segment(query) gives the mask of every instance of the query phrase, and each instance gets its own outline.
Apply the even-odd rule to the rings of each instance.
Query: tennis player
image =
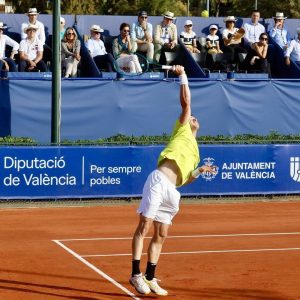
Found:
[[[176,188],[191,182],[203,172],[213,172],[212,168],[208,166],[197,167],[200,160],[198,146],[196,139],[196,135],[199,128],[199,124],[196,118],[191,115],[191,96],[187,77],[183,66],[177,65],[172,71],[179,76],[180,84],[180,102],[182,109],[179,119],[176,121],[171,138],[165,149],[161,153],[158,159],[158,168],[149,174],[144,186],[142,199],[138,209],[139,217],[139,223],[134,234],[132,242],[132,273],[129,281],[140,294],[149,294],[151,291],[160,296],[165,296],[169,293],[158,285],[158,281],[155,277],[155,271],[159,258],[164,240],[167,236],[169,227],[173,218],[179,210],[179,206],[180,194]],[[154,232],[148,248],[148,260],[145,275],[140,272],[140,263],[143,247],[143,242],[153,223],[154,227]]]

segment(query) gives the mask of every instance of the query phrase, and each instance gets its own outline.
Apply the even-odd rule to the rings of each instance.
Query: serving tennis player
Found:
[[[191,115],[191,96],[187,77],[183,66],[177,65],[172,69],[174,73],[179,76],[180,88],[180,102],[182,110],[179,118],[176,122],[169,142],[158,158],[158,165],[157,169],[151,172],[144,185],[142,199],[138,209],[139,217],[139,222],[133,237],[132,244],[132,273],[129,281],[139,293],[144,294],[154,293],[161,296],[165,296],[169,293],[159,286],[157,278],[155,278],[155,271],[159,258],[164,240],[167,236],[169,227],[173,218],[179,210],[179,206],[180,194],[176,188],[192,182],[203,172],[215,172],[210,166],[204,166],[198,167],[200,160],[198,145],[196,139],[197,132],[199,129],[198,119]],[[153,223],[154,227],[154,232],[148,248],[148,260],[145,275],[140,272],[140,263],[143,247],[144,239]]]

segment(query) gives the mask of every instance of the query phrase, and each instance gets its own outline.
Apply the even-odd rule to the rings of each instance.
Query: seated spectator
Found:
[[[259,38],[261,34],[265,32],[265,27],[261,24],[259,22],[260,16],[260,12],[257,10],[253,10],[251,16],[251,21],[248,23],[244,23],[243,27],[245,31],[244,42],[244,47],[248,50],[250,50],[253,43],[259,42]]]
[[[65,32],[64,36],[61,42],[61,56],[62,68],[65,69],[65,73],[64,77],[66,78],[71,77],[77,77],[78,65],[80,61],[81,58],[80,53],[81,44],[78,38],[77,37],[76,31],[72,27],[68,27]]]
[[[16,64],[14,60],[14,57],[16,53],[17,53],[19,48],[19,44],[15,41],[3,33],[7,26],[4,26],[3,22],[0,22],[0,72],[3,68],[3,70],[8,71],[15,72],[17,71]],[[13,48],[10,54],[10,57],[6,57],[5,52],[6,45],[8,45]]]
[[[223,31],[222,36],[224,43],[224,53],[227,53],[228,61],[231,64],[237,64],[239,61],[238,53],[246,53],[248,52],[242,47],[242,39],[244,35],[245,32],[243,28],[239,29],[235,27],[236,20],[234,16],[229,16],[224,19],[226,26],[226,27]]]
[[[117,38],[113,39],[113,53],[116,60],[116,63],[118,67],[128,73],[142,73],[142,69],[139,62],[138,57],[134,53],[136,50],[136,44],[131,38],[129,34],[130,32],[130,25],[126,23],[122,23],[120,26],[120,33]]]
[[[91,55],[97,66],[100,70],[105,69],[109,72],[113,72],[113,66],[114,60],[113,56],[109,53],[107,53],[104,43],[100,38],[101,36],[101,32],[105,32],[104,31],[99,25],[92,25],[90,29],[91,37],[85,44]]]
[[[20,60],[19,69],[21,73],[25,71],[30,72],[34,72],[39,71],[44,72],[48,69],[43,59],[43,45],[41,41],[36,37],[36,33],[38,29],[38,26],[30,24],[29,23],[28,27],[24,28],[24,32],[26,33],[26,38],[21,41],[19,51]]]
[[[251,48],[246,57],[244,63],[246,70],[251,71],[255,70],[263,73],[267,73],[268,71],[268,63],[267,59],[268,45],[268,37],[267,33],[262,33],[259,38],[259,42],[252,43]]]
[[[270,37],[272,37],[277,44],[285,51],[288,46],[288,44],[291,40],[290,34],[288,32],[284,27],[284,21],[286,18],[282,12],[277,12],[275,17],[273,17],[274,21],[274,26],[269,32]]]
[[[206,40],[206,45],[207,53],[212,54],[223,53],[220,48],[219,40],[219,36],[217,35],[218,27],[217,25],[211,25],[209,28],[209,35],[207,35]]]
[[[180,37],[180,38],[185,46],[189,52],[196,53],[200,53],[200,52],[197,47],[196,40],[196,34],[192,29],[193,24],[191,20],[186,20],[185,23],[184,27],[184,31],[181,32]]]
[[[157,62],[161,61],[160,60],[161,53],[165,51],[175,52],[177,49],[177,28],[175,24],[173,24],[173,20],[175,19],[174,14],[173,12],[167,11],[163,16],[163,20],[160,24],[156,25],[154,36],[154,50],[155,48],[154,60]]]
[[[297,39],[291,41],[285,53],[285,61],[286,65],[290,66],[290,59],[291,59],[297,63],[300,68],[300,28],[297,28],[297,35],[298,35]]]
[[[60,40],[62,40],[64,36],[65,30],[66,30],[65,27],[65,19],[62,17],[60,17]]]
[[[44,45],[46,40],[45,33],[45,29],[43,23],[37,20],[39,13],[38,13],[36,8],[29,8],[28,12],[25,14],[27,14],[29,19],[28,22],[22,23],[21,28],[21,39],[25,40],[27,36],[27,35],[24,29],[28,27],[30,25],[35,25],[37,28],[36,36],[42,43],[42,45]]]
[[[147,22],[148,16],[146,11],[142,11],[138,14],[138,18],[137,22],[132,24],[131,32],[131,36],[133,40],[137,43],[137,50],[142,52],[146,52],[148,54],[146,54],[148,61],[152,62],[153,60],[154,53],[153,34],[153,28],[151,23]]]

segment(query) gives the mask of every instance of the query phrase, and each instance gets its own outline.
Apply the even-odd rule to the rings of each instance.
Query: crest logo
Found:
[[[214,179],[218,173],[219,169],[219,167],[215,165],[214,166],[215,159],[210,157],[206,157],[208,158],[204,158],[203,161],[205,165],[210,167],[212,168],[214,172],[210,173],[211,172],[207,172],[201,173],[201,177],[207,181],[210,181]]]
[[[300,157],[290,157],[290,175],[293,180],[297,182],[300,182]]]

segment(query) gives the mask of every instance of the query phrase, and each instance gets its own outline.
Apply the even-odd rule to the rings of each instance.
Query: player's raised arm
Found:
[[[190,90],[188,84],[188,80],[183,66],[177,65],[176,64],[174,71],[174,73],[178,75],[179,76],[180,84],[180,102],[182,109],[182,111],[179,120],[181,124],[185,124],[190,121],[191,113],[191,97]]]

